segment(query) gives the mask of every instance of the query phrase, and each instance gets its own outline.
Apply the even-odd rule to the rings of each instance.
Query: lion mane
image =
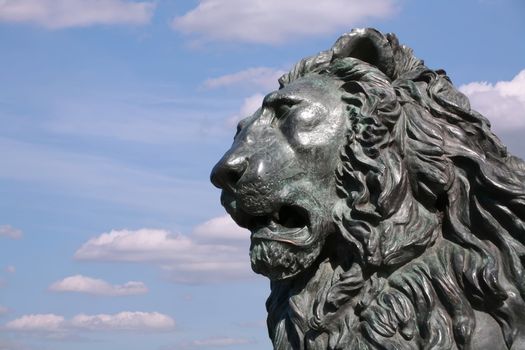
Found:
[[[276,349],[470,349],[476,325],[476,311],[491,316],[508,349],[522,336],[525,320],[525,279],[523,266],[525,251],[525,162],[510,154],[490,129],[489,121],[470,107],[468,99],[454,87],[444,71],[429,69],[391,34],[384,35],[373,29],[358,29],[340,37],[331,49],[300,61],[291,71],[280,78],[281,87],[309,74],[327,75],[342,81],[341,98],[348,116],[346,140],[342,140],[340,163],[335,171],[339,201],[333,209],[333,219],[339,229],[326,239],[324,250],[316,264],[295,279],[271,282],[271,294],[267,301],[269,334]]]

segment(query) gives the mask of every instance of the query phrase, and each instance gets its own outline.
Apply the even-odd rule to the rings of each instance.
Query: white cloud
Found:
[[[65,322],[65,320],[63,316],[52,314],[32,314],[30,315],[25,315],[17,319],[8,322],[5,326],[6,329],[15,331],[38,332],[62,332]]]
[[[152,229],[126,230],[113,230],[91,239],[82,245],[75,253],[75,258],[81,260],[112,261],[138,262],[155,263],[168,273],[174,281],[184,283],[199,283],[223,281],[248,277],[253,275],[249,267],[248,249],[249,245],[249,233],[241,230],[234,225],[228,217],[219,217],[206,222],[196,227],[192,235],[173,234],[166,230]]]
[[[158,261],[169,260],[182,254],[192,255],[191,250],[195,248],[194,244],[188,237],[181,235],[174,235],[164,230],[153,229],[127,230],[113,230],[108,233],[104,233],[98,237],[91,239],[80,247],[75,254],[75,258],[86,260],[107,260],[130,261]]]
[[[149,290],[143,282],[134,281],[130,281],[122,285],[113,285],[103,280],[80,275],[73,275],[65,278],[52,284],[49,288],[51,291],[60,292],[74,292],[108,296],[119,296],[145,294]]]
[[[205,339],[195,340],[191,342],[191,345],[198,347],[223,347],[235,345],[243,345],[256,343],[253,339],[249,338],[244,338],[222,337],[211,337]]]
[[[241,120],[253,114],[261,105],[264,98],[264,95],[260,93],[255,94],[250,96],[244,99],[243,103],[240,108],[239,112],[235,115],[234,115],[227,119],[226,124],[230,127],[234,126]]]
[[[8,265],[7,267],[6,265],[5,271],[12,274],[16,272],[16,267],[12,265]]]
[[[101,314],[93,315],[79,314],[67,321],[62,315],[48,314],[40,314],[24,315],[19,318],[6,323],[4,328],[11,331],[27,332],[58,333],[64,334],[76,330],[99,331],[165,331],[175,328],[175,321],[169,316],[156,312],[135,312],[125,311],[114,314]]]
[[[236,240],[246,241],[250,235],[249,231],[240,227],[233,221],[229,215],[224,215],[224,216],[213,218],[195,227],[192,234],[193,236],[202,240],[211,241]]]
[[[22,231],[13,227],[9,225],[0,225],[0,237],[6,237],[14,239],[20,239],[22,236]]]
[[[188,34],[195,34],[203,39],[247,42],[273,44],[296,38],[335,33],[345,29],[349,29],[372,18],[382,18],[390,16],[396,11],[394,0],[331,0],[317,1],[289,0],[285,1],[279,0],[251,1],[239,0],[199,0],[198,6],[184,15],[173,20],[172,27]]]
[[[51,29],[56,29],[72,27],[82,27],[94,25],[123,24],[129,24],[138,25],[148,23],[153,15],[155,3],[147,1],[139,2],[120,0],[106,0],[102,1],[84,0],[2,0],[0,3],[0,22],[10,22],[33,23]]]
[[[88,315],[80,314],[72,318],[70,322],[71,326],[77,328],[91,330],[109,330],[130,331],[134,330],[145,331],[160,331],[173,329],[175,325],[175,321],[169,316],[156,312],[122,312],[113,315],[109,314]]]
[[[495,130],[502,131],[525,127],[525,70],[523,70],[510,81],[502,81],[492,84],[485,82],[474,82],[460,86],[460,90],[469,97],[473,109],[478,111],[490,120]]]
[[[214,78],[209,79],[204,82],[204,86],[208,88],[216,88],[235,85],[247,86],[248,85],[254,86],[266,89],[266,90],[278,88],[278,78],[283,75],[285,71],[267,67],[256,67],[254,68],[250,68],[235,73],[229,74]]]

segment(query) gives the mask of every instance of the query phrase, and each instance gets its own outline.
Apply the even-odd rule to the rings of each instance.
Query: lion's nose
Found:
[[[223,189],[228,188],[232,189],[236,183],[237,183],[245,172],[248,166],[248,161],[246,157],[233,155],[227,153],[213,168],[210,177],[212,184],[215,186]]]

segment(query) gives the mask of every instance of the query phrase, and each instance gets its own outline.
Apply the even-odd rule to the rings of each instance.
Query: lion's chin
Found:
[[[256,239],[252,239],[250,250],[251,265],[254,272],[261,274],[267,277],[271,280],[283,280],[295,276],[309,267],[316,259],[320,255],[321,246],[318,241],[314,246],[302,247],[298,247],[282,242],[270,240]]]

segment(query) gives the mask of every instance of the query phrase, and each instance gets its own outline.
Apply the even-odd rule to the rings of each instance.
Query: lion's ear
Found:
[[[394,52],[392,45],[392,39],[390,40],[381,33],[374,29],[370,28],[364,29],[354,29],[349,33],[345,34],[338,39],[332,48],[333,58],[338,58],[353,57],[361,60],[375,66],[391,79],[394,79],[396,74],[396,64]]]

